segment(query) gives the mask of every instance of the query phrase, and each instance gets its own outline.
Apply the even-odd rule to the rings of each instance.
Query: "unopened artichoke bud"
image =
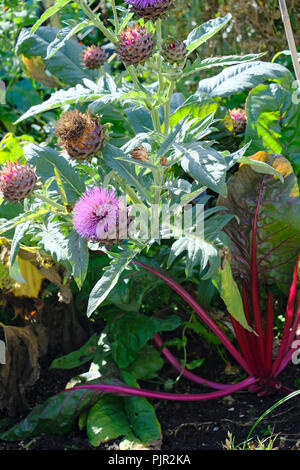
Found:
[[[162,52],[161,52],[164,59],[168,62],[173,64],[182,62],[185,58],[187,53],[186,47],[184,42],[179,40],[177,41],[168,42],[163,45]]]
[[[71,110],[61,115],[61,116],[56,125],[55,133],[59,139],[59,145],[66,150],[70,157],[79,161],[91,159],[94,154],[102,147],[105,135],[105,131],[98,118],[92,118],[89,113],[82,113],[77,110]]]
[[[82,58],[84,66],[88,69],[96,69],[103,65],[109,56],[107,54],[101,47],[93,45],[89,46],[83,51]]]
[[[145,27],[136,26],[132,27],[127,26],[127,28],[121,32],[117,46],[117,50],[119,57],[121,61],[128,65],[136,65],[144,63],[146,59],[152,55],[154,43],[152,33],[148,33]]]
[[[152,20],[153,22],[165,15],[166,15],[173,6],[175,0],[124,0],[131,5],[131,11],[135,13],[138,18],[143,18],[146,20]]]
[[[0,191],[4,199],[10,202],[15,202],[13,203],[21,202],[29,195],[31,194],[35,187],[37,179],[35,171],[36,170],[29,166],[27,162],[24,165],[18,162],[14,162],[8,161],[2,167],[0,171]]]
[[[149,155],[147,150],[142,146],[141,146],[133,149],[130,154],[132,158],[137,160],[145,162],[149,162]]]

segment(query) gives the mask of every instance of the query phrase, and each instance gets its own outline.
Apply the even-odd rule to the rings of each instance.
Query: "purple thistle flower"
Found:
[[[159,4],[162,4],[166,2],[168,0],[126,0],[124,1],[136,7],[141,8],[155,7],[156,6]]]
[[[116,238],[116,233],[118,225],[119,215],[119,199],[113,190],[109,190],[105,188],[94,187],[86,191],[76,203],[73,212],[73,221],[75,229],[79,235],[83,238],[94,241],[105,239],[111,239]]]
[[[131,10],[136,14],[138,18],[143,18],[146,20],[150,20],[155,21],[163,16],[172,8],[174,0],[126,0],[124,1],[131,5]]]

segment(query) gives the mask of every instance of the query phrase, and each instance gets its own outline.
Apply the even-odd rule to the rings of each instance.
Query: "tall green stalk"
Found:
[[[85,14],[105,36],[110,42],[115,43],[117,42],[117,36],[112,33],[109,29],[105,27],[102,21],[98,19],[98,18],[90,8],[85,1],[86,0],[77,0],[76,4],[77,3]]]

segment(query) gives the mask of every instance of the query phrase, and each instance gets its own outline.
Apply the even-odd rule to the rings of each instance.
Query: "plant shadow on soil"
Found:
[[[236,447],[242,443],[247,437],[252,427],[260,416],[283,397],[281,393],[260,397],[246,390],[218,399],[194,402],[160,401],[152,399],[162,430],[162,441],[161,450],[166,451],[197,450],[209,451],[224,450],[224,445],[229,433],[231,433]],[[280,405],[265,417],[255,429],[251,437],[253,444],[257,446],[258,438],[262,442],[269,442],[270,437],[273,442],[274,448],[281,450],[300,450],[300,400],[297,396]],[[89,444],[85,431],[75,427],[71,432],[63,436],[41,435],[15,442],[6,442],[0,439],[0,450],[106,450],[115,451],[119,449],[120,439],[109,441],[96,448]],[[52,358],[47,357],[41,361],[41,372],[40,379],[26,392],[29,410],[49,397],[62,390],[71,378],[86,371],[86,366],[71,370],[49,369]],[[198,373],[212,380],[231,383],[243,379],[242,375],[224,375],[224,363],[216,353],[208,353]],[[290,364],[279,377],[283,384],[293,389],[297,389],[296,384],[300,382],[300,366]],[[181,377],[169,391],[176,393],[200,393],[210,391]],[[179,374],[166,363],[159,376],[165,380],[170,379],[176,380]],[[148,384],[141,384],[144,388],[164,390],[161,384]],[[0,431],[7,419],[7,415],[3,411],[0,415]],[[14,422],[18,422],[28,414],[28,410],[14,418]]]

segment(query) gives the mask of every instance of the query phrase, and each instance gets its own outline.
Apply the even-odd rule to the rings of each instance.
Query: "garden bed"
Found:
[[[217,451],[226,449],[226,442],[230,432],[234,441],[232,445],[238,446],[246,439],[252,427],[264,412],[276,403],[284,396],[279,393],[261,397],[247,391],[242,391],[219,399],[199,402],[173,402],[152,400],[162,429],[162,442],[154,445],[153,450],[171,451],[190,450]],[[254,446],[258,446],[258,438],[266,447],[272,441],[275,449],[286,450],[300,450],[300,400],[296,397],[287,401],[275,409],[258,424],[253,433],[250,441]],[[120,439],[110,441],[97,447],[90,445],[85,432],[76,427],[71,432],[63,436],[48,435],[42,434],[30,439],[26,439],[15,442],[0,441],[0,450],[104,450],[115,451],[119,449]],[[38,382],[26,393],[29,409],[45,401],[48,397],[62,390],[70,379],[75,375],[84,371],[84,367],[68,371],[48,368],[50,363],[49,359],[43,361],[41,369],[41,376]],[[235,375],[224,374],[224,364],[217,355],[210,354],[204,362],[200,372],[207,377],[213,370],[217,377],[210,377],[232,383],[236,379]],[[282,374],[283,382],[292,388],[300,381],[300,367],[292,364]],[[172,391],[178,393],[199,393],[199,386],[181,378],[174,387]],[[161,373],[161,377],[176,379],[177,375],[166,363]],[[28,410],[11,420],[16,423],[27,414]],[[0,416],[0,426],[5,424],[7,417],[4,412]],[[163,388],[155,384],[152,388]]]

